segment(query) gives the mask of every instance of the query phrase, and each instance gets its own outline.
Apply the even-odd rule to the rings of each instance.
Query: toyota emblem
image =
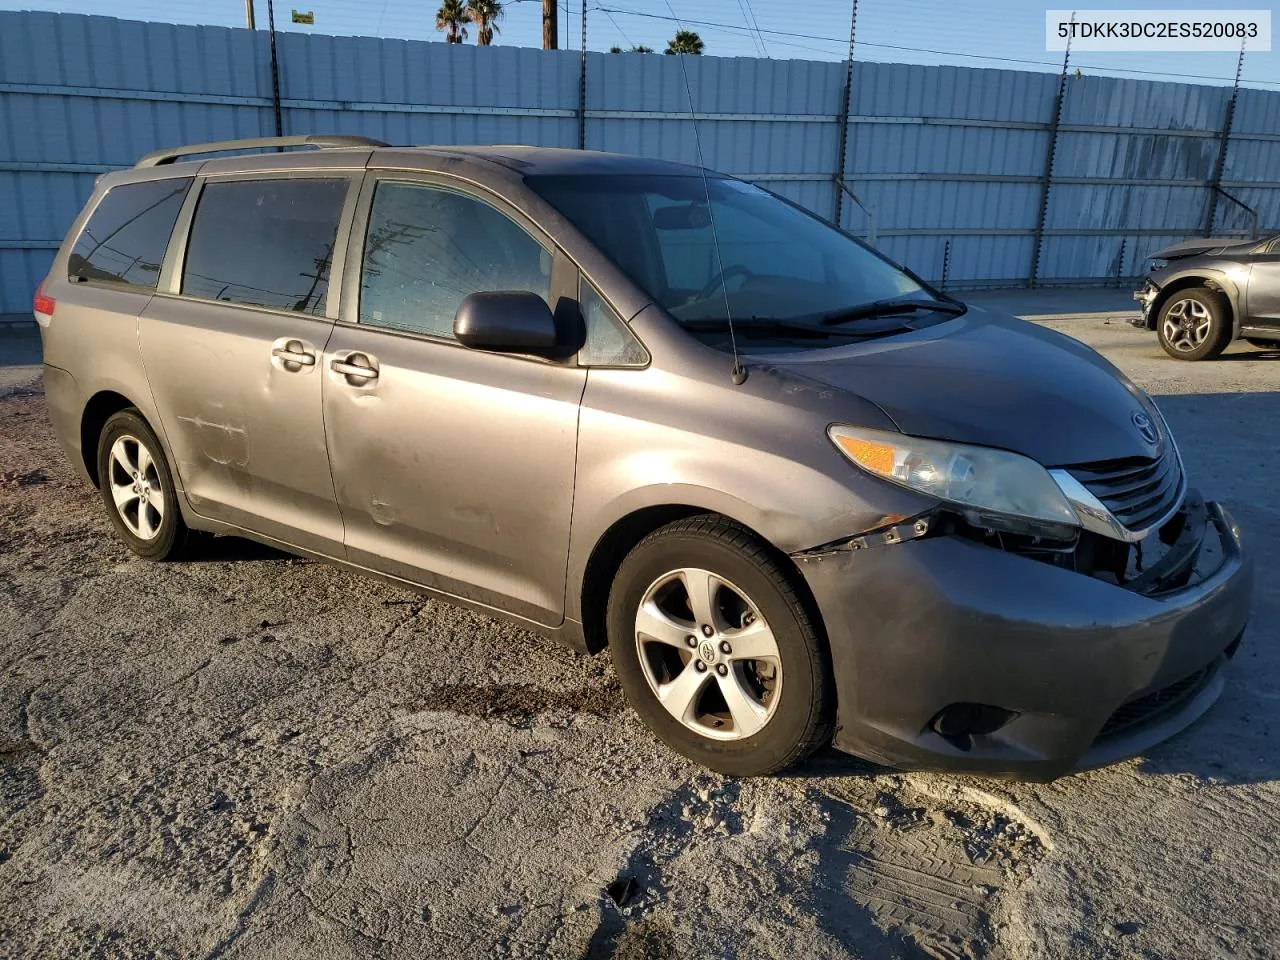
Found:
[[[1145,412],[1139,411],[1132,414],[1132,421],[1143,439],[1153,446],[1157,444],[1159,437],[1159,433],[1155,424]]]

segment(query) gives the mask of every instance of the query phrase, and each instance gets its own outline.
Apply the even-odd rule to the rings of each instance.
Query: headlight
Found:
[[[1145,262],[1146,272],[1150,272],[1162,269],[1168,265],[1167,259],[1151,258]]]
[[[890,432],[834,424],[827,432],[837,448],[857,466],[879,477],[924,494],[968,509],[982,518],[992,514],[1055,525],[1060,533],[1063,527],[1079,527],[1080,521],[1067,499],[1044,467],[1027,457],[995,449],[912,437]]]

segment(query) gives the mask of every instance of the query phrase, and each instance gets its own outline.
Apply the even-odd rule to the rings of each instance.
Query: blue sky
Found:
[[[847,0],[813,0],[803,5],[767,0],[670,0],[589,0],[587,48],[597,50],[642,43],[661,51],[676,29],[671,10],[703,37],[708,55],[843,60],[847,48],[850,4]],[[1058,0],[1044,5],[1010,0],[858,0],[858,59],[1055,71],[1061,58],[1044,50],[1044,9],[1070,7]],[[277,29],[348,35],[369,35],[431,40],[441,36],[434,28],[434,12],[439,0],[281,0],[276,7]],[[83,13],[103,13],[133,19],[244,26],[244,0],[0,0],[0,9],[37,9]],[[1235,53],[1078,53],[1071,62],[1084,72],[1205,83],[1230,83],[1236,67]],[[541,42],[541,0],[509,0],[494,43],[538,47]],[[1280,52],[1245,53],[1244,84],[1280,90]],[[561,10],[561,46],[579,47],[581,27],[580,0]],[[1213,8],[1207,0],[1167,0],[1153,8],[1169,11]],[[314,27],[292,25],[290,14],[293,9],[315,12]],[[266,0],[255,0],[259,27],[267,24]],[[1125,8],[1153,6],[1131,1]],[[1244,0],[1231,6],[1259,7]]]

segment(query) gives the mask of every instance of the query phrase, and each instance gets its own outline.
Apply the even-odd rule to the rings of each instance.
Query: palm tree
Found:
[[[464,24],[468,21],[467,10],[463,0],[443,0],[436,17],[436,29],[446,31],[446,43],[461,44],[468,35]]]
[[[680,54],[701,55],[705,46],[697,33],[683,29],[677,31],[664,52],[669,55]]]
[[[482,46],[487,46],[491,44],[494,33],[500,32],[495,22],[503,16],[503,5],[497,0],[466,0],[466,11],[468,19],[477,26],[477,45]]]

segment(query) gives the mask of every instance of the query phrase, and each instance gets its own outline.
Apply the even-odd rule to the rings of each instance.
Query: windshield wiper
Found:
[[[932,311],[957,316],[966,312],[967,308],[957,301],[925,299],[884,299],[828,313],[821,317],[819,322],[823,325],[834,325],[852,322],[867,318],[893,316],[918,311]]]
[[[749,319],[737,319],[732,325],[733,332],[746,336],[768,336],[790,338],[829,338],[835,336],[858,335],[851,332],[824,329],[810,325],[777,320]],[[720,319],[706,319],[700,320],[680,321],[682,326],[691,331],[727,332],[731,329],[728,321]]]

